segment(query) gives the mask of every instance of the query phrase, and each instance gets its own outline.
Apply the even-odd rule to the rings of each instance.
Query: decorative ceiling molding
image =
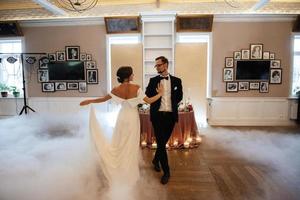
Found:
[[[66,16],[69,14],[66,11],[60,8],[46,0],[32,0],[37,3],[49,11],[56,15],[62,15]]]
[[[208,0],[204,1],[188,0],[139,0],[135,1],[129,0],[127,2],[120,0],[106,1],[101,4],[101,1],[92,9],[82,13],[76,13],[65,11],[67,15],[57,14],[58,12],[50,11],[50,8],[46,9],[38,4],[28,0],[24,0],[27,6],[23,6],[23,1],[19,0],[11,0],[6,3],[0,2],[0,21],[15,20],[35,20],[58,19],[70,18],[74,20],[76,18],[90,18],[114,16],[135,16],[142,12],[161,12],[165,11],[174,12],[181,15],[188,14],[186,15],[199,14],[230,15],[259,15],[266,14],[291,15],[300,14],[300,0],[293,1],[271,0],[266,4],[258,9],[253,9],[255,5],[262,5],[266,0],[261,0],[257,3],[251,0],[247,1],[235,0],[240,5],[236,8],[231,7],[222,0]],[[36,2],[48,2],[54,6],[55,5],[52,0],[33,0]],[[159,2],[159,9],[157,6],[157,2]],[[14,4],[15,9],[12,8]],[[19,2],[20,6],[16,3]]]

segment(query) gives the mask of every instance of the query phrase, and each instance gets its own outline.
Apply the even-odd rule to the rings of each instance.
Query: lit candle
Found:
[[[201,143],[202,139],[200,136],[197,136],[196,141],[197,143]]]
[[[185,141],[187,142],[184,142],[184,146],[185,148],[189,148],[189,142]]]
[[[178,145],[178,141],[176,141],[178,140],[174,141],[173,145],[176,146]]]
[[[152,143],[152,148],[157,148],[157,143],[153,142],[155,143]]]
[[[146,141],[142,141],[141,144],[142,147],[146,147],[147,145]]]

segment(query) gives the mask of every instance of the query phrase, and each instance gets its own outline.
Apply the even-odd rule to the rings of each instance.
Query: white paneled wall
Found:
[[[208,99],[207,108],[207,112],[208,116],[207,120],[209,125],[239,126],[280,126],[293,125],[294,121],[291,120],[290,109],[290,101],[286,98],[251,98],[223,97],[218,98],[212,98]]]
[[[28,105],[38,113],[50,113],[65,114],[76,113],[83,109],[87,108],[79,106],[80,101],[87,99],[88,98],[74,97],[33,97],[28,99]],[[5,98],[0,98],[0,116],[7,116],[18,115],[21,110],[23,106],[23,99]],[[100,104],[95,104],[96,108],[100,110],[105,110],[109,109],[108,104],[104,103]],[[28,110],[29,114],[33,112]],[[93,97],[88,97],[91,98],[95,98]]]

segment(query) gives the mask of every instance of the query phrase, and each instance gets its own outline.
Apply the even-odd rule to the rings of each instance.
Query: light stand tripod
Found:
[[[26,88],[25,76],[25,72],[23,62],[24,62],[23,57],[24,54],[37,55],[43,55],[47,53],[21,53],[21,59],[20,63],[21,62],[22,69],[23,89],[22,87],[23,91],[23,98],[24,104],[22,109],[20,113],[18,114],[21,115],[25,110],[25,114],[29,113],[27,112],[27,108],[28,109],[34,112],[35,112],[35,110],[31,108],[31,107],[27,105]]]
[[[19,115],[22,115],[24,111],[26,115],[27,113],[28,115],[28,110],[26,109],[32,110],[30,111],[36,112],[32,108],[27,105],[26,87],[25,76],[25,72],[24,59],[23,55],[27,54],[28,55],[46,55],[46,53],[0,53],[0,55],[20,55],[20,64],[22,68],[22,73],[23,93],[23,98],[24,104]]]

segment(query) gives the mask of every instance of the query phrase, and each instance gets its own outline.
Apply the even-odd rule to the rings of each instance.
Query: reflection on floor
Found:
[[[187,150],[177,150],[169,151],[169,160],[172,176],[168,185],[162,188],[158,192],[156,186],[151,193],[151,187],[148,189],[151,197],[143,199],[175,199],[182,200],[219,199],[234,200],[247,199],[251,200],[255,199],[259,199],[263,200],[268,199],[299,199],[300,193],[300,160],[298,155],[300,152],[300,132],[298,128],[251,128],[244,127],[240,128],[212,128],[202,130],[203,136],[203,141],[199,148]],[[143,149],[143,156],[147,161],[147,165],[143,168],[143,172],[147,174],[152,174],[158,181],[161,174],[154,172],[149,164],[153,155],[153,151],[148,149]]]

